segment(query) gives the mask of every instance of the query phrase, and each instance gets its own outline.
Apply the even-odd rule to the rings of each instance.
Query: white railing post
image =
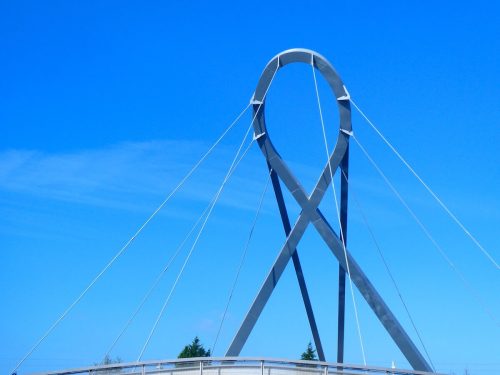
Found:
[[[261,366],[261,375],[264,375],[264,362],[262,359],[260,364]]]
[[[200,361],[200,375],[203,375],[203,361]]]

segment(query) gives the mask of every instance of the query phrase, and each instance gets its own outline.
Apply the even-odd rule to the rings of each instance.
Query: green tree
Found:
[[[122,361],[120,357],[117,357],[114,359],[109,356],[109,354],[107,354],[103,359],[101,365],[108,365],[121,363]]]
[[[108,355],[106,355],[103,359],[101,363],[94,363],[94,366],[108,365],[117,364],[121,363],[122,361],[120,357],[117,357],[114,359]],[[118,369],[114,369],[100,370],[99,373],[100,375],[111,374],[117,374],[121,372],[121,368],[116,368]]]
[[[206,350],[200,342],[199,338],[196,336],[191,344],[185,346],[184,348],[178,356],[178,358],[184,358],[205,357],[210,357],[211,353],[210,354],[210,350]]]
[[[306,351],[302,352],[301,359],[304,360],[317,360],[316,354],[316,350],[314,349],[311,343],[312,342],[309,342]]]

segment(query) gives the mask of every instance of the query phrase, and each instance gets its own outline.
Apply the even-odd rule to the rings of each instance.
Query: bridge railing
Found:
[[[230,357],[216,358],[204,357],[202,358],[195,358],[124,363],[78,368],[52,372],[37,373],[33,375],[338,375],[384,374],[405,375],[429,375],[429,372],[368,366],[364,366],[326,362],[265,358],[252,358]]]

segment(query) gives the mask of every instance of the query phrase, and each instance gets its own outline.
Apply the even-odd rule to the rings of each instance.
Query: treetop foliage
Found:
[[[185,346],[184,348],[178,356],[178,358],[186,358],[203,357],[207,357],[211,356],[210,349],[206,350],[200,342],[199,338],[196,336],[193,340],[191,344]]]
[[[301,359],[304,360],[317,360],[316,351],[313,347],[311,343],[312,342],[309,342],[306,351],[302,352]]]

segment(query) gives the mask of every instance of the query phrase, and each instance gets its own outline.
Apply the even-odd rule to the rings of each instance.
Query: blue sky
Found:
[[[264,66],[277,52],[299,46],[316,50],[333,63],[356,102],[497,260],[500,201],[498,194],[500,133],[499,6],[493,2],[360,2],[350,3],[281,1],[273,2],[53,2],[5,1],[0,4],[0,294],[2,300],[0,372],[7,373],[121,247],[248,102]],[[490,374],[500,371],[499,329],[390,192],[354,143],[351,156],[352,193],[360,200],[437,370],[448,373]],[[89,365],[99,361],[171,254],[217,190],[251,117],[249,112],[208,160],[86,297],[20,368],[21,373]],[[143,358],[173,358],[197,334],[208,348],[212,345],[266,177],[266,166],[258,148],[253,147],[227,186]],[[375,158],[498,320],[500,315],[499,274],[391,154],[357,113],[353,113],[354,133]],[[311,71],[306,65],[280,70],[268,96],[267,116],[276,146],[308,189],[326,161]],[[288,268],[241,355],[298,358],[311,338],[294,274]],[[283,242],[279,216],[269,191],[214,355],[222,356]],[[311,228],[298,247],[328,360],[336,358],[336,293],[337,263]],[[372,243],[354,202],[350,201],[349,248],[416,342],[416,336]],[[135,361],[188,250],[188,245],[112,354],[126,361]],[[408,365],[356,291],[367,362],[388,367],[393,359],[404,368]],[[346,362],[362,363],[351,300],[347,297]],[[337,126],[335,106],[323,81],[319,81],[330,145],[334,142]],[[332,195],[328,192],[321,206],[332,224],[336,221]],[[292,223],[300,211],[287,196]]]

